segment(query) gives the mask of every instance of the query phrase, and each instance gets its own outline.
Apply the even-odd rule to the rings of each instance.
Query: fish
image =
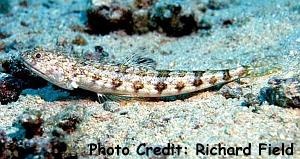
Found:
[[[248,72],[247,67],[241,66],[233,69],[215,70],[191,70],[166,70],[156,69],[156,62],[150,58],[135,56],[128,59],[123,63],[103,63],[91,60],[85,60],[72,56],[70,56],[65,52],[54,50],[40,49],[33,49],[20,53],[20,59],[29,70],[53,84],[65,89],[71,90],[79,88],[97,93],[98,94],[111,94],[119,96],[148,98],[149,97],[160,97],[173,96],[200,91],[223,83],[227,83],[241,78],[246,76]]]

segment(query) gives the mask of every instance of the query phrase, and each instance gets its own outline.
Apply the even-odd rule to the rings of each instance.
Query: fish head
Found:
[[[21,53],[20,56],[21,61],[22,61],[27,68],[39,76],[52,83],[66,89],[73,89],[70,85],[70,81],[73,75],[73,70],[72,72],[73,66],[72,68],[73,64],[72,60],[62,53],[58,51],[47,50],[41,49],[32,49],[34,50],[29,50]]]

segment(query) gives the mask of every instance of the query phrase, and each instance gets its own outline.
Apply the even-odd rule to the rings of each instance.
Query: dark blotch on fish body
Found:
[[[216,84],[217,80],[218,79],[214,76],[212,76],[209,80],[209,84],[213,85]]]
[[[123,84],[123,83],[120,79],[116,78],[114,79],[112,79],[112,83],[113,89],[115,89]]]
[[[167,88],[167,84],[163,82],[158,82],[155,86],[155,90],[157,90],[160,95],[164,89],[165,90]]]
[[[144,88],[144,86],[142,82],[140,81],[135,81],[133,84],[134,91],[137,93],[138,91],[139,90]]]
[[[181,81],[177,83],[175,89],[178,89],[176,90],[181,91],[185,86],[184,82],[181,82]]]
[[[229,75],[229,70],[224,70],[223,75],[223,80],[230,80],[231,78],[230,73]]]
[[[196,78],[193,83],[193,86],[197,87],[203,84],[203,82],[200,78]]]

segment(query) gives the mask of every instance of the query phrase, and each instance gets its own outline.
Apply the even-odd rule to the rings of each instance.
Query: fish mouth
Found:
[[[52,83],[56,83],[54,81],[50,79],[47,75],[39,70],[23,58],[21,58],[21,60],[24,64],[26,67],[39,76],[40,76],[44,79]]]
[[[58,81],[52,80],[54,79],[49,78],[49,76],[44,73],[40,71],[35,67],[23,58],[21,56],[21,61],[23,62],[25,66],[37,75],[41,77],[47,81],[62,88],[69,90],[73,90],[72,89],[68,87],[64,84]]]
[[[35,73],[39,75],[43,76],[43,78],[47,77],[48,76],[44,73],[40,71],[27,61],[22,57],[21,56],[21,60],[27,68],[31,70]]]

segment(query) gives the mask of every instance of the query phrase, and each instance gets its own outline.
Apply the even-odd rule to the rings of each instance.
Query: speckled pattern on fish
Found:
[[[178,95],[202,90],[222,83],[226,83],[235,80],[244,76],[248,73],[246,67],[239,67],[233,70],[203,71],[167,70],[159,70],[141,65],[119,64],[105,64],[93,61],[86,61],[76,58],[67,56],[63,53],[59,51],[40,49],[32,49],[21,54],[21,58],[26,66],[31,70],[48,81],[60,87],[71,90],[75,88],[80,88],[102,94],[108,94],[123,95],[131,97],[157,97]]]

